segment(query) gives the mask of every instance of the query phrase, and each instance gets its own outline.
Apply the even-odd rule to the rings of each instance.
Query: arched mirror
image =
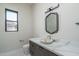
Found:
[[[46,16],[45,21],[45,28],[46,32],[50,34],[54,34],[54,33],[58,32],[58,24],[59,26],[58,21],[59,17],[58,19],[58,13],[54,12],[56,13],[51,13]]]

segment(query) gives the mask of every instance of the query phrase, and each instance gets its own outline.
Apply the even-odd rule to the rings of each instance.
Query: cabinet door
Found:
[[[30,50],[29,48],[31,55],[35,56],[39,56],[40,51],[39,50],[39,46],[38,46],[34,43],[30,41],[29,44],[30,42],[30,48],[29,46]]]
[[[40,46],[39,45],[39,49],[41,53],[40,54],[44,56],[57,56],[55,53],[51,52],[48,50]]]

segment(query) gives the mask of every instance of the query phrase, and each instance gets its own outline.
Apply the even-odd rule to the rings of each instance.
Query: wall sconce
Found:
[[[47,13],[59,7],[59,2],[58,5],[56,7],[52,7],[48,8],[46,12],[44,13]]]

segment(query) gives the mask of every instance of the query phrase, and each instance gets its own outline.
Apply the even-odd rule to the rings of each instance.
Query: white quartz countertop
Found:
[[[66,56],[79,56],[79,47],[77,46],[76,46],[69,41],[59,40],[57,40],[57,41],[50,44],[45,44],[41,42],[42,38],[33,38],[29,40],[39,45],[48,50],[57,54],[61,56],[61,55]]]

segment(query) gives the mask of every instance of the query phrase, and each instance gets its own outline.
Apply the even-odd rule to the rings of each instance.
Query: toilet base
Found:
[[[24,46],[23,44],[23,50],[24,54],[29,54],[29,44],[25,44]]]

